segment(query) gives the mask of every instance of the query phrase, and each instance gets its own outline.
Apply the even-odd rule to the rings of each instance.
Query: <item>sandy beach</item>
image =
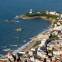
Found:
[[[23,46],[18,48],[18,49],[13,51],[13,53],[17,54],[15,53],[22,51],[26,52],[30,50],[35,44],[37,41],[40,41],[44,39],[48,39],[49,37],[49,33],[51,32],[51,28],[49,28],[44,31],[40,33],[36,36],[32,37],[30,41],[29,41],[24,45]]]

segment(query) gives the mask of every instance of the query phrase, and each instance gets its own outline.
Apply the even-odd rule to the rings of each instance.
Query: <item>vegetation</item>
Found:
[[[60,38],[56,35],[52,35],[52,33],[49,37],[50,40],[56,40]]]
[[[53,19],[57,19],[58,16],[56,15],[46,14],[46,11],[42,11],[42,12],[37,13],[39,12],[34,12],[30,14],[31,13],[26,13],[25,15],[29,17],[41,16],[44,16],[49,19],[49,18]]]
[[[57,19],[58,16],[56,15],[51,15],[49,14],[45,16],[48,18]]]

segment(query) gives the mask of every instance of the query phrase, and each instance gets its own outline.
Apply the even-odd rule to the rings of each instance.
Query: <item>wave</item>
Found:
[[[19,46],[17,45],[11,45],[9,46],[15,47]]]
[[[9,48],[7,48],[2,50],[5,52],[10,51],[12,50]]]

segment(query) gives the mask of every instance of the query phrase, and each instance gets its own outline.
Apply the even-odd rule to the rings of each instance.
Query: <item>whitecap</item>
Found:
[[[11,45],[9,46],[17,47],[19,45]]]
[[[2,50],[6,52],[8,51],[11,51],[11,49],[9,48],[7,48],[5,49]]]

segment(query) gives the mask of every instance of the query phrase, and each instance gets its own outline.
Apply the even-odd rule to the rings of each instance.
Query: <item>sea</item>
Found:
[[[41,19],[29,20],[15,19],[15,16],[25,14],[27,11],[28,13],[31,8],[33,11],[34,11],[49,10],[50,12],[50,10],[53,11],[61,12],[62,10],[62,0],[0,0],[0,56],[5,54],[9,51],[13,51],[17,49],[25,44],[30,41],[30,39],[34,36],[35,36],[44,31],[49,27],[51,23],[49,21]],[[17,28],[20,28],[21,30],[22,31],[17,31]]]

